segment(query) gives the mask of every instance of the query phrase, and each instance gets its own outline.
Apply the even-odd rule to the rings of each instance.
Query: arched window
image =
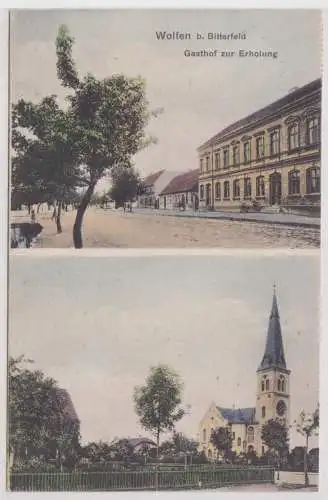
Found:
[[[229,166],[229,148],[223,150],[223,168],[228,168]]]
[[[286,388],[286,381],[284,376],[282,374],[279,378],[278,383],[278,391],[283,392],[285,392]]]
[[[215,197],[216,199],[220,199],[221,197],[221,189],[220,189],[221,187],[220,182],[217,182],[215,185]]]
[[[282,379],[281,384],[281,391],[284,392],[285,392],[286,388],[285,387],[285,379]]]
[[[320,168],[318,167],[312,167],[306,170],[306,190],[307,194],[318,193],[320,193]]]
[[[234,165],[238,165],[239,163],[239,146],[233,146],[232,153],[232,164]]]
[[[210,159],[207,155],[206,160],[206,171],[208,172],[210,168]]]
[[[254,442],[254,427],[250,426],[249,426],[247,430],[247,438],[248,442]]]
[[[219,156],[219,152],[217,152],[219,151],[215,152],[214,159],[215,157],[215,170],[219,170],[220,160]]]
[[[270,133],[269,137],[270,153],[271,156],[278,154],[279,154],[280,150],[280,133],[279,129],[276,129],[271,132]]]
[[[278,384],[277,385],[279,393],[281,390],[281,381],[282,380],[278,379]]]
[[[264,197],[265,195],[265,187],[264,176],[261,175],[261,176],[256,177],[256,197]]]
[[[288,149],[291,151],[298,148],[299,146],[299,123],[294,123],[288,127]]]
[[[229,200],[230,198],[230,185],[229,181],[225,181],[224,184],[224,198],[225,200]]]
[[[263,393],[265,390],[265,386],[266,376],[264,376],[263,378],[262,376],[261,385],[261,389]]]
[[[268,391],[269,391],[270,387],[270,384],[269,379],[266,379],[265,384],[265,390]]]
[[[244,159],[244,163],[247,163],[251,161],[251,144],[250,140],[246,140],[248,141],[244,142],[243,149]]]
[[[200,199],[204,199],[204,185],[200,185]]]
[[[289,172],[288,177],[288,189],[289,195],[295,195],[300,194],[300,174],[299,170],[293,170]]]
[[[262,418],[265,418],[266,414],[266,409],[264,405],[261,410],[262,416]]]
[[[233,182],[233,198],[236,199],[240,199],[240,181],[239,179],[235,179]]]
[[[239,436],[237,439],[237,446],[241,446],[241,439]]]
[[[319,134],[320,136],[319,129],[319,118],[317,117],[312,117],[307,120],[306,125],[306,139],[307,145],[315,145],[319,143]]]
[[[203,429],[203,442],[206,442],[206,429]]]

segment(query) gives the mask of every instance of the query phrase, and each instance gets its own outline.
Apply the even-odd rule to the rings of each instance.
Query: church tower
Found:
[[[272,307],[270,315],[264,354],[261,362],[257,370],[257,390],[256,413],[256,420],[260,427],[271,419],[277,420],[288,428],[289,427],[290,407],[290,387],[289,382],[290,372],[287,368],[283,344],[278,306],[275,287],[274,289]],[[264,446],[259,449],[261,455],[264,451]]]

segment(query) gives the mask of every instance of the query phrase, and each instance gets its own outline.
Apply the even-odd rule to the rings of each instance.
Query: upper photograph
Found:
[[[322,26],[320,10],[123,10],[15,10],[10,13],[10,249],[33,248],[320,248],[321,108]]]

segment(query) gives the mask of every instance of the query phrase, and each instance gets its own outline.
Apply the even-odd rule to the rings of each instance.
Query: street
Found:
[[[83,240],[85,248],[225,248],[291,248],[295,249],[316,248],[320,246],[320,228],[299,227],[271,224],[259,222],[237,221],[214,219],[174,217],[159,216],[151,213],[126,212],[89,207],[85,213],[83,225]],[[37,246],[45,248],[69,248],[73,246],[72,232],[76,211],[72,212],[63,212],[62,219],[63,232],[57,235],[55,223],[51,219],[51,212],[44,212],[36,215],[36,220],[44,227]],[[11,218],[11,222],[24,221],[30,220],[26,212],[13,212]]]

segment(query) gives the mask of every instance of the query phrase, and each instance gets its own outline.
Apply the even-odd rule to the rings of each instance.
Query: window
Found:
[[[265,390],[268,391],[269,391],[270,387],[270,384],[269,379],[266,379],[265,384]]]
[[[282,375],[281,375],[278,380],[278,391],[281,392],[285,392],[286,388],[286,381],[284,376]]]
[[[256,158],[259,159],[263,158],[265,154],[264,153],[264,136],[261,136],[256,138]]]
[[[203,429],[203,442],[206,442],[206,429]]]
[[[219,168],[219,152],[216,152],[215,155],[215,170],[218,170]]]
[[[288,148],[289,150],[293,150],[299,147],[299,124],[297,123],[293,123],[288,129]]]
[[[243,151],[244,153],[244,163],[247,163],[251,161],[251,145],[250,141],[248,141],[244,143]]]
[[[264,197],[265,195],[265,189],[264,176],[258,176],[256,179],[256,196],[259,197]]]
[[[242,438],[238,437],[237,442],[237,446],[241,446],[241,439]]]
[[[317,167],[312,167],[306,170],[306,190],[307,194],[318,193],[320,193],[320,169]]]
[[[204,199],[204,185],[200,185],[200,199]]]
[[[204,163],[203,159],[200,159],[200,171],[202,174],[204,166],[203,163]]]
[[[300,173],[298,170],[294,170],[288,173],[288,189],[289,195],[295,195],[300,194]]]
[[[209,157],[206,157],[206,170],[208,173],[209,169],[209,159],[210,161]]]
[[[238,146],[234,146],[232,152],[232,161],[233,165],[235,165],[239,164],[239,148]]]
[[[219,183],[218,181],[215,185],[215,197],[216,199],[220,199],[221,197],[220,181]]]
[[[319,141],[319,121],[318,117],[314,117],[307,120],[306,136],[308,145],[314,145],[318,143]]]
[[[263,393],[265,390],[265,381],[266,377],[263,377],[261,381],[261,389]]]
[[[280,153],[280,134],[278,129],[271,131],[270,134],[270,155],[272,156]]]
[[[225,149],[223,152],[223,168],[227,168],[229,165],[229,149]]]
[[[247,439],[249,443],[252,442],[254,442],[254,427],[250,426],[249,425],[247,432]]]
[[[244,198],[251,198],[252,194],[252,188],[251,179],[248,177],[247,176],[244,180]]]
[[[262,416],[262,418],[265,418],[266,414],[266,409],[264,405],[261,410]]]
[[[239,199],[240,197],[240,181],[239,179],[235,179],[233,182],[233,198],[235,199]]]
[[[228,200],[229,198],[230,200],[230,185],[229,181],[225,181],[224,184],[224,199]]]

